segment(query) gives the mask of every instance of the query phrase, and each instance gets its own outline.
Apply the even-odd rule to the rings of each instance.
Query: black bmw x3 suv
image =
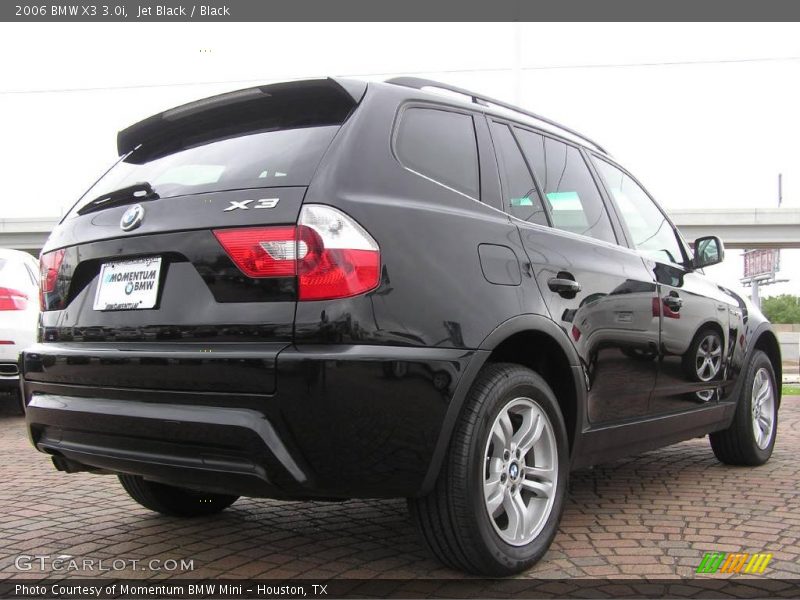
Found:
[[[198,516],[221,512],[240,496],[328,500],[358,497],[404,497],[430,551],[449,566],[480,574],[503,575],[521,571],[543,557],[559,526],[570,470],[708,434],[714,454],[726,464],[760,465],[769,459],[775,442],[781,365],[778,342],[766,319],[741,296],[706,279],[703,267],[723,260],[723,244],[715,237],[697,239],[692,250],[640,183],[595,142],[548,119],[457,88],[411,77],[380,83],[327,79],[266,85],[190,103],[148,118],[118,133],[119,161],[76,204],[52,233],[41,256],[42,309],[39,343],[22,355],[23,388],[30,438],[60,471],[115,474],[134,501],[167,515]]]

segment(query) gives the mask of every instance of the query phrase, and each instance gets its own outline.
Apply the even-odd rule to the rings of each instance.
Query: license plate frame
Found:
[[[106,262],[101,265],[93,307],[97,311],[149,310],[156,307],[158,299],[162,261],[162,257],[158,256]]]

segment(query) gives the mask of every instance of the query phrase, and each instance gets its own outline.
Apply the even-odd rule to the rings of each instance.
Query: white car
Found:
[[[18,358],[21,351],[36,342],[37,327],[39,315],[39,264],[33,256],[25,252],[9,249],[0,249],[0,391],[11,393],[16,408],[22,404],[18,403],[19,383]]]

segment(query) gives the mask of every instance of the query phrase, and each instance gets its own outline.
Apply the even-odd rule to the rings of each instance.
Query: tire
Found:
[[[774,371],[768,356],[760,350],[756,350],[744,374],[744,379],[733,422],[729,428],[709,435],[711,447],[717,459],[726,464],[745,466],[757,466],[766,463],[771,456],[775,445],[778,421],[778,396]],[[756,435],[756,420],[760,423],[761,438]],[[760,398],[761,404],[756,405]]]
[[[445,460],[433,490],[424,497],[408,499],[409,509],[422,538],[435,556],[449,567],[484,576],[504,576],[518,573],[530,567],[544,555],[555,536],[564,506],[568,479],[568,440],[563,418],[555,396],[543,378],[531,370],[515,364],[496,363],[484,367],[473,384],[454,430]],[[518,458],[507,439],[516,440],[532,449]],[[532,462],[534,467],[551,467],[550,480],[526,469]],[[511,514],[524,506],[529,517],[528,522]],[[539,431],[539,436],[517,436],[523,429],[529,432]],[[511,425],[512,437],[504,434],[503,424]],[[514,528],[515,523],[522,523],[526,527]],[[539,490],[535,498],[531,486]],[[531,424],[544,425],[541,430]]]
[[[196,517],[213,515],[220,512],[230,506],[237,500],[239,496],[200,492],[149,481],[134,475],[120,474],[118,479],[131,498],[144,507],[164,515],[182,517]]]
[[[683,356],[682,363],[683,370],[690,381],[701,382],[708,382],[717,379],[722,371],[724,350],[722,337],[717,329],[710,327],[705,327],[696,333],[689,348]],[[704,356],[710,362],[697,365]]]

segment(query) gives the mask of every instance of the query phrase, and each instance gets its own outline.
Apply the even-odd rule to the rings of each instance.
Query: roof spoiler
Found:
[[[341,124],[360,102],[366,92],[367,82],[353,80],[328,78],[277,83],[230,92],[182,105],[147,118],[119,132],[117,138],[117,148],[120,156],[132,153],[127,161],[141,163],[195,145],[248,132],[267,129]]]

